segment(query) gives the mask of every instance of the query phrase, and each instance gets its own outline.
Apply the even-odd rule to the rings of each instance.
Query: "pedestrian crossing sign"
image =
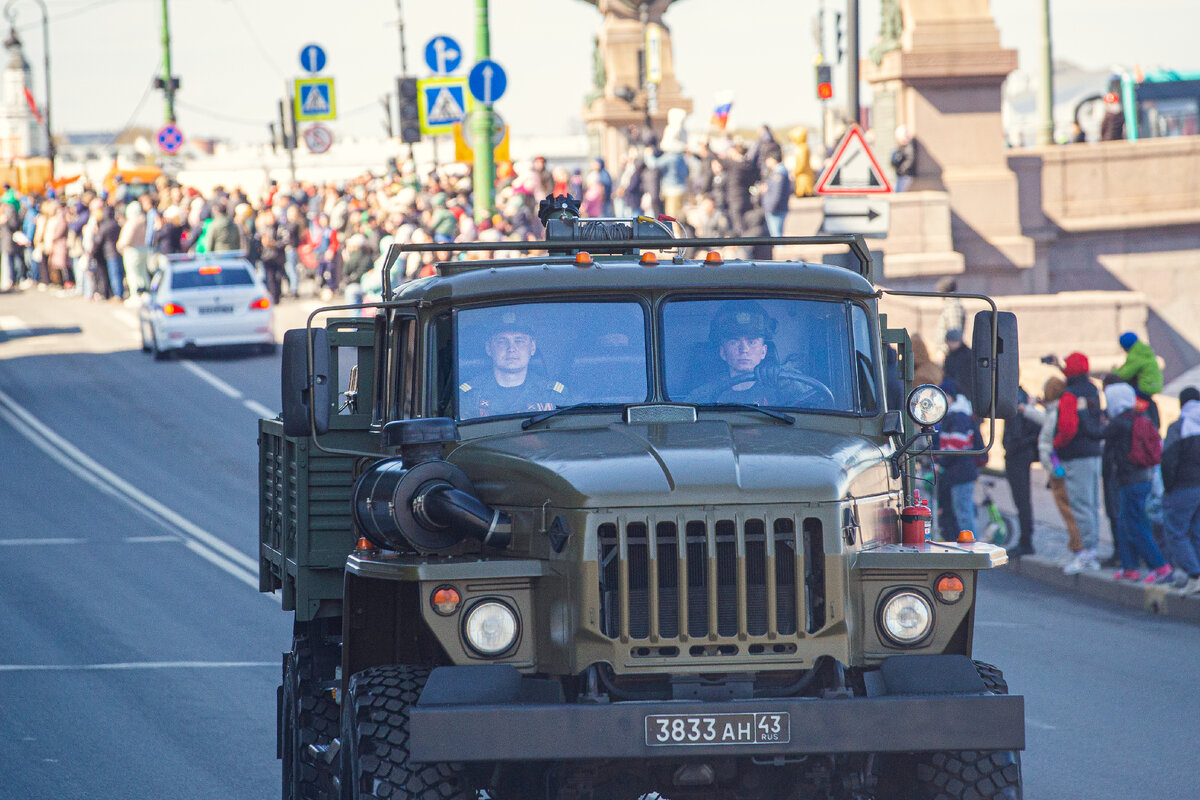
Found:
[[[452,134],[454,125],[463,121],[470,110],[471,100],[466,87],[467,77],[436,77],[418,81],[419,117],[421,133],[428,135]]]
[[[333,78],[302,78],[294,80],[294,91],[293,98],[295,117],[296,121],[336,120],[336,104]]]

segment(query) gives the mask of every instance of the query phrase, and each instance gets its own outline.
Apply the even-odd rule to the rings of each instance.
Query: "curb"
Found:
[[[1107,572],[1086,571],[1073,575],[1065,575],[1060,564],[1050,558],[1035,556],[1011,557],[1006,568],[1011,572],[1051,586],[1114,603],[1129,608],[1193,623],[1200,624],[1200,595],[1184,596],[1178,590],[1165,585],[1144,585],[1139,583],[1119,582],[1112,579]]]

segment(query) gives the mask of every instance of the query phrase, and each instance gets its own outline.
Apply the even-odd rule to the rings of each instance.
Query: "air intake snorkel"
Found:
[[[470,536],[491,547],[505,549],[511,541],[511,520],[508,513],[491,508],[477,498],[470,480],[460,469],[440,458],[443,444],[457,440],[457,430],[452,419],[429,418],[390,422],[383,427],[382,449],[400,455],[373,464],[359,478],[354,486],[352,503],[355,522],[364,535],[375,545],[392,550],[416,549],[421,552],[433,552],[448,549]]]

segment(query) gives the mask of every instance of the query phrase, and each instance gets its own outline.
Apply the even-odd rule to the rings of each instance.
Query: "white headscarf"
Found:
[[[1110,419],[1114,419],[1121,414],[1134,407],[1135,402],[1135,393],[1131,385],[1122,382],[1109,385],[1104,390],[1107,414]]]
[[[1186,438],[1191,436],[1200,435],[1200,401],[1190,400],[1183,405],[1181,409],[1181,417],[1182,423],[1180,433],[1181,438]]]

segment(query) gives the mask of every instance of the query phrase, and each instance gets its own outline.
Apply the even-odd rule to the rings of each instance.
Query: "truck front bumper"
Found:
[[[566,703],[556,694],[557,684],[523,677],[512,667],[446,667],[435,669],[418,703],[410,711],[410,756],[419,762],[670,758],[798,755],[816,753],[846,753],[1024,749],[1024,704],[1021,696],[994,695],[981,688],[978,693],[915,693],[911,684],[903,687],[904,694],[885,693],[888,687],[877,685],[871,696],[840,699],[793,698],[713,701],[680,700],[597,703]],[[734,715],[786,716],[786,742],[653,744],[647,718],[657,716]],[[732,717],[717,717],[719,725]]]

